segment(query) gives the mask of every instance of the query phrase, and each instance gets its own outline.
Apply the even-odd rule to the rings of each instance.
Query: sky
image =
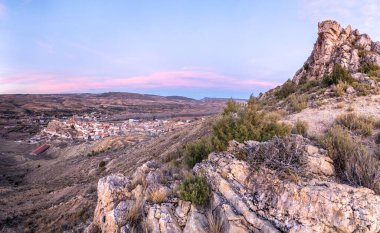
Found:
[[[210,97],[221,97],[248,98],[250,94],[257,95],[282,83],[293,76],[310,54],[317,36],[317,22],[326,19],[335,19],[344,27],[350,25],[370,35],[373,40],[380,40],[380,0],[278,0],[274,1],[236,0],[73,0],[0,0],[0,94],[33,93],[97,93],[115,91],[133,92],[166,95],[177,95],[195,98]]]

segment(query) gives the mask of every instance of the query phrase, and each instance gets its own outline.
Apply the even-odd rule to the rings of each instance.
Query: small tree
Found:
[[[340,82],[338,81],[346,82],[350,84],[353,82],[354,82],[354,80],[352,76],[348,70],[347,70],[339,64],[335,64],[333,68],[332,74],[324,76],[323,81],[325,84],[329,86],[333,84],[337,84]]]

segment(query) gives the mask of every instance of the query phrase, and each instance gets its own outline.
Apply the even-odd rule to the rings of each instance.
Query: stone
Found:
[[[214,152],[208,155],[208,159],[197,164],[193,169],[194,174],[205,176],[208,181],[210,189],[210,206],[197,206],[186,201],[169,198],[164,203],[156,204],[146,201],[144,207],[145,222],[148,232],[157,233],[204,233],[209,231],[208,226],[207,213],[217,210],[218,218],[224,221],[225,233],[274,232],[380,232],[380,196],[375,194],[373,190],[361,187],[354,187],[341,183],[336,176],[332,160],[327,156],[327,152],[323,149],[311,144],[310,140],[299,135],[292,135],[285,138],[277,138],[264,142],[249,141],[244,143],[231,143],[232,147],[249,151],[247,161],[239,160],[235,157],[236,150],[232,149],[226,152]],[[138,184],[132,190],[131,179],[137,174],[151,174],[151,179],[156,180],[158,174],[162,174],[158,166],[143,165],[131,178],[120,175],[111,175],[100,179],[98,183],[98,201],[93,221],[86,229],[87,233],[98,231],[105,232],[131,232],[131,226],[125,222],[124,217],[137,198],[147,200],[147,195],[142,185]],[[297,169],[299,179],[295,180],[286,176],[279,170],[265,164],[254,164],[250,162],[255,153],[263,153],[269,158],[275,158],[285,153],[294,156],[299,156],[301,164],[293,164]],[[375,185],[375,191],[380,190],[380,180]],[[166,188],[172,187],[171,183],[167,184]]]
[[[191,207],[186,225],[183,231],[183,233],[195,233],[193,232],[200,233],[207,233],[208,225],[207,219],[205,215],[199,212],[196,206],[195,205],[191,205]]]
[[[209,181],[213,194],[211,202],[213,206],[217,205],[221,207],[228,221],[229,226],[240,223],[239,227],[243,233],[246,221],[249,232],[274,232],[278,231],[293,232],[380,232],[380,197],[371,190],[363,187],[353,187],[335,182],[330,176],[334,175],[331,159],[327,157],[325,151],[310,145],[306,139],[291,137],[290,140],[295,140],[298,144],[297,148],[301,148],[306,142],[304,155],[307,161],[306,165],[310,171],[316,171],[316,176],[310,178],[306,174],[299,173],[304,180],[296,183],[278,176],[277,172],[265,167],[251,167],[244,161],[237,160],[234,156],[227,153],[212,153],[212,160],[204,161],[193,168],[195,172],[204,174]],[[232,172],[232,167],[244,162],[248,169],[244,172],[248,179],[225,180],[220,173],[221,164]],[[255,146],[276,146],[275,142],[270,141],[260,143]]]
[[[186,222],[188,213],[190,209],[191,205],[191,202],[187,201],[179,200],[178,205],[175,211],[175,215],[179,218],[179,224],[182,226],[184,226]]]
[[[370,62],[380,65],[380,42],[373,42],[367,34],[360,34],[358,30],[352,30],[351,26],[349,26],[344,30],[338,22],[331,20],[326,20],[318,23],[318,37],[311,54],[302,67],[296,73],[293,78],[294,83],[298,83],[301,78],[305,77],[310,80],[323,78],[323,76],[331,73],[335,64],[339,64],[343,67],[347,69],[352,73],[358,73],[363,62]]]

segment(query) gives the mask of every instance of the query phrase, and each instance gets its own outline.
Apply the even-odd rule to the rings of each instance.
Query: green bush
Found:
[[[368,153],[365,147],[354,141],[348,131],[343,129],[340,125],[334,125],[323,138],[322,143],[328,151],[329,156],[333,159],[335,168],[338,176],[343,180],[355,185],[363,186],[369,188],[374,189],[376,179],[379,175],[378,168],[379,170],[379,161]]]
[[[227,115],[223,115],[213,124],[213,134],[212,141],[213,147],[217,150],[223,150],[227,148],[229,141],[234,139],[240,142],[248,140],[265,141],[277,136],[281,137],[289,134],[291,127],[283,123],[278,123],[278,118],[273,115],[263,111],[259,111],[257,105],[254,100],[251,100],[246,107],[242,107],[238,112],[231,113]]]
[[[307,108],[307,100],[308,102],[307,96],[303,95],[296,95],[294,94],[289,97],[290,106],[293,112],[299,112],[306,108]]]
[[[374,120],[370,117],[359,116],[354,113],[347,113],[349,114],[344,114],[337,117],[335,121],[337,124],[343,126],[349,130],[353,131],[362,135],[363,135],[367,136],[372,134],[372,132],[374,124]]]
[[[369,76],[376,76],[374,77],[378,76],[378,72],[380,69],[380,68],[377,64],[369,62],[365,62],[360,66],[359,71],[359,72],[367,74]]]
[[[192,203],[199,204],[199,205],[204,203],[208,200],[209,196],[209,187],[207,181],[205,177],[197,176],[193,177],[191,177],[184,180],[182,184],[180,185],[179,192],[181,199],[187,201],[191,201]]]
[[[181,152],[185,159],[186,164],[190,167],[192,168],[195,164],[200,162],[207,157],[209,153],[213,152],[213,148],[211,142],[211,138],[203,138],[199,140],[198,141],[187,144],[183,150]]]
[[[298,118],[292,130],[293,135],[294,134],[299,134],[305,136],[307,136],[308,124],[307,122],[299,119]]]
[[[340,65],[339,64],[335,64],[332,73],[329,75],[325,75],[323,79],[324,84],[328,85],[329,86],[333,84],[338,84],[339,82],[340,81],[345,82],[349,84],[350,84],[355,81],[350,73],[350,72]]]
[[[289,79],[275,92],[275,96],[279,99],[283,99],[287,97],[296,91],[296,85]]]

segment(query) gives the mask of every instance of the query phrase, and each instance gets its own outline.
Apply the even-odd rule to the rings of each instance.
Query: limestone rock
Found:
[[[301,69],[298,70],[293,78],[294,83],[298,83],[300,79],[304,77],[308,79],[322,78],[326,74],[330,74],[335,64],[339,64],[353,73],[357,73],[364,62],[371,62],[380,65],[380,42],[372,42],[371,38],[366,34],[360,34],[358,30],[352,30],[351,25],[344,29],[337,21],[327,20],[318,23],[318,37],[311,54]]]
[[[159,204],[150,202],[147,194],[150,186],[155,185],[169,189],[176,187],[175,182],[160,183],[164,174],[161,167],[153,163],[148,163],[139,168],[131,177],[125,177],[121,175],[111,175],[100,179],[98,183],[98,201],[93,221],[85,232],[132,232],[132,227],[126,220],[127,213],[133,207],[137,200],[144,200],[144,205],[142,209],[144,231],[155,233],[203,233],[209,231],[207,215],[211,213],[223,222],[224,233],[277,232],[380,232],[380,197],[371,190],[366,188],[349,186],[340,182],[335,173],[333,162],[327,155],[326,151],[312,144],[310,140],[298,135],[292,135],[286,138],[277,138],[264,142],[248,141],[243,143],[231,142],[228,152],[212,152],[206,160],[196,165],[193,169],[194,173],[207,177],[210,189],[210,197],[209,206],[197,206],[188,201],[178,200],[171,191],[164,202]],[[242,150],[247,151],[247,156],[245,160],[239,160],[234,155]],[[139,177],[144,177],[149,180],[142,183],[134,181]]]
[[[307,172],[301,175],[301,180],[297,182],[281,177],[276,171],[264,166],[255,167],[250,165],[246,162],[237,160],[233,154],[223,153],[211,153],[208,160],[194,166],[195,172],[205,174],[210,183],[213,193],[213,205],[221,206],[230,225],[240,223],[242,233],[245,226],[251,232],[274,232],[278,231],[291,232],[380,232],[380,196],[375,195],[373,191],[366,188],[357,187],[357,188],[335,182],[328,177],[334,174],[331,162],[327,157],[324,151],[309,145],[301,146],[309,141],[294,136],[290,140],[297,141],[297,149],[304,148],[301,154],[307,158],[304,167],[321,167],[316,169],[318,176],[308,176]],[[229,170],[232,175],[225,179],[221,173],[221,168]],[[276,145],[275,142],[270,141],[255,144],[259,146]],[[249,169],[234,169],[238,166]],[[240,179],[245,175],[246,179]],[[244,221],[238,221],[241,217]],[[248,226],[244,225],[247,221]]]
[[[192,205],[190,210],[187,222],[185,227],[183,231],[183,233],[191,233],[195,232],[200,233],[207,233],[208,225],[206,216],[203,213],[199,212],[199,211],[195,205]]]

